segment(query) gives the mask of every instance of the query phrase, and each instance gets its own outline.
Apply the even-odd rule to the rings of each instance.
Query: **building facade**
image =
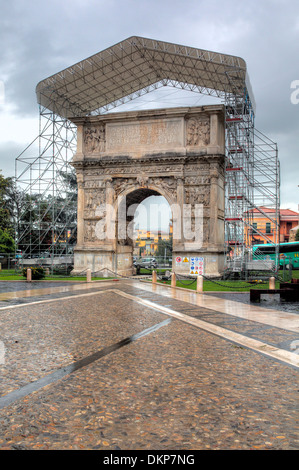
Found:
[[[276,215],[272,208],[261,207],[262,213],[258,209],[253,209],[253,227],[252,231],[253,239],[253,244],[275,243],[275,223],[274,223]],[[290,232],[293,228],[297,226],[299,221],[299,214],[296,212],[289,209],[279,209],[279,223],[280,227],[279,234],[279,243],[293,241],[290,238]],[[262,212],[266,214],[269,217],[263,216]],[[273,223],[271,223],[271,218],[273,219]]]

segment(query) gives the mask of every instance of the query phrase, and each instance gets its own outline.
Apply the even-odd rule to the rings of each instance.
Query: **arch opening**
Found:
[[[147,274],[154,268],[159,268],[171,267],[172,261],[172,212],[170,204],[167,200],[161,193],[154,189],[146,188],[141,187],[130,192],[123,197],[118,207],[117,243],[118,263],[121,262],[121,257],[124,256],[126,262],[130,257],[133,268],[137,271],[137,274]]]

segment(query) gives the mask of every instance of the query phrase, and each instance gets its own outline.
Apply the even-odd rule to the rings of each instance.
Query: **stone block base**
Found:
[[[87,269],[91,269],[92,275],[94,277],[110,277],[117,274],[123,276],[131,276],[133,273],[132,258],[132,254],[128,247],[121,247],[120,252],[116,254],[115,252],[107,250],[98,250],[85,248],[80,249],[80,248],[74,250],[74,268],[71,274],[72,276],[85,275]]]

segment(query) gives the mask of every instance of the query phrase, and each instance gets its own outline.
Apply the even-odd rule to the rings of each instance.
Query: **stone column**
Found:
[[[113,209],[114,197],[115,192],[113,187],[112,178],[107,178],[106,181],[106,230],[107,238],[104,242],[106,243],[111,241],[116,248],[116,234],[115,232],[116,228],[115,223],[116,223],[114,211]]]
[[[210,184],[210,245],[217,245],[217,235],[218,213],[218,207],[219,203],[218,198],[219,197],[218,190],[218,171],[215,167],[211,165],[210,174],[211,181]]]
[[[215,146],[219,145],[218,140],[218,115],[216,114],[211,114],[210,117],[210,145]]]
[[[184,208],[185,196],[184,183],[182,178],[177,178],[177,212],[175,216],[176,222],[176,229],[173,237],[178,236],[181,238],[176,243],[180,243],[184,242],[183,222],[184,218]]]
[[[82,160],[84,159],[83,144],[84,146],[83,133],[83,126],[82,124],[78,124],[77,127],[77,144],[76,153],[74,156],[74,161],[78,160]]]
[[[211,113],[210,118],[210,135],[209,154],[225,154],[225,132],[224,119],[218,114]]]

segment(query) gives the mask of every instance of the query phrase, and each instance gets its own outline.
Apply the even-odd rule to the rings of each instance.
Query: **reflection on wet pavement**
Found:
[[[255,306],[251,309],[231,300],[196,294],[134,281],[88,283],[55,286],[41,289],[25,289],[18,299],[32,298],[29,303],[0,308],[0,340],[3,344],[5,355],[0,363],[0,431],[0,449],[49,450],[69,449],[120,450],[140,449],[144,450],[259,449],[299,449],[296,422],[298,415],[298,370],[289,359],[297,355],[292,345],[299,344],[296,323],[298,316],[272,310]],[[259,343],[260,350],[252,347]]]
[[[49,287],[42,287],[44,284],[40,284],[34,288],[29,288],[21,290],[14,290],[0,293],[0,301],[4,301],[9,300],[21,298],[27,298],[37,296],[49,295],[57,293],[77,291],[78,290],[84,290],[98,287],[99,286],[103,286],[103,282],[107,283],[108,281],[95,281],[91,283],[83,283],[67,284],[60,286],[53,284]]]
[[[208,294],[200,294],[190,291],[185,292],[181,290],[168,288],[157,285],[153,285],[144,283],[134,283],[135,286],[141,289],[178,300],[190,303],[197,306],[218,311],[228,315],[238,316],[238,317],[255,321],[260,323],[272,325],[281,328],[289,329],[295,332],[299,332],[299,316],[295,314],[278,310],[260,307],[254,304],[250,304],[239,302],[229,299],[225,299]]]

